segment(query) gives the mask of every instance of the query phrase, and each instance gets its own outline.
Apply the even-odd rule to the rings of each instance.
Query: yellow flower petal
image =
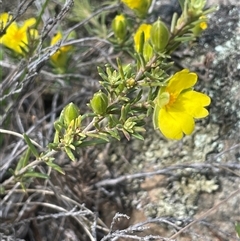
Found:
[[[166,88],[166,91],[170,93],[178,93],[182,92],[182,90],[190,88],[196,84],[197,80],[197,76],[195,73],[191,72],[190,73],[188,69],[183,69],[182,71],[178,72],[171,77],[169,82]]]
[[[163,135],[170,139],[180,140],[183,136],[183,133],[187,135],[189,135],[193,132],[195,124],[193,118],[189,115],[186,113],[177,110],[171,109],[170,111],[165,108],[164,108],[160,110],[159,115],[159,128]]]
[[[66,46],[64,46],[59,48],[50,58],[53,64],[57,67],[62,68],[66,67],[66,66],[68,59],[68,53],[72,48],[72,46],[70,45]],[[59,30],[53,37],[50,44],[52,46],[56,44],[56,43],[62,39],[62,34]]]
[[[52,46],[56,44],[56,43],[62,39],[62,33],[59,31],[52,37],[50,45]]]
[[[0,29],[3,29],[6,25],[8,21],[12,19],[12,16],[5,12],[5,13],[0,14]]]
[[[123,3],[127,5],[130,9],[135,9],[139,8],[139,7],[141,3],[140,2],[142,1],[138,0],[137,1],[135,0],[122,0]]]
[[[147,13],[152,1],[153,0],[122,0],[123,3],[131,9],[135,11],[135,13],[141,17],[144,17]]]
[[[149,24],[141,24],[137,30],[134,36],[135,49],[138,53],[140,49],[140,40],[142,32],[144,33],[144,40],[145,44],[146,44],[150,37],[150,33],[152,26]]]
[[[208,112],[204,107],[209,105],[211,101],[210,97],[202,93],[195,91],[188,91],[179,95],[178,102],[181,103],[187,113],[188,113],[195,118],[202,118],[206,117],[209,113]]]
[[[2,44],[20,54],[22,54],[24,53],[23,49],[25,49],[27,52],[28,39],[28,35],[30,32],[31,37],[36,38],[38,37],[38,33],[37,30],[29,29],[29,28],[34,25],[36,21],[34,18],[30,18],[24,22],[22,26],[18,26],[16,22],[11,23],[11,24],[8,28],[5,35],[3,36],[1,40],[1,44]]]
[[[147,61],[152,57],[153,53],[153,49],[151,45],[149,44],[150,34],[152,26],[153,25],[147,24],[141,24],[137,30],[134,36],[134,46],[136,51],[139,52],[140,52],[140,41],[142,33],[144,33],[144,41],[143,50],[143,54],[145,61]]]
[[[165,137],[170,139],[174,139],[178,140],[182,138],[183,136],[183,134],[180,126],[178,122],[174,119],[172,117],[166,110],[165,108],[160,110],[158,118],[158,126],[160,130]]]
[[[38,32],[36,29],[30,29],[30,34],[32,39],[37,39],[39,37]]]
[[[22,30],[20,31],[25,31],[29,28],[31,27],[36,23],[36,19],[34,18],[29,18],[31,19],[27,19],[23,24],[20,29]]]

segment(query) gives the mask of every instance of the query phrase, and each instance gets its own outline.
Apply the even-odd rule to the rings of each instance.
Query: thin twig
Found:
[[[237,164],[213,164],[215,165],[204,163],[196,163],[194,164],[190,164],[176,165],[161,169],[156,171],[150,172],[145,172],[126,175],[120,176],[116,178],[112,179],[103,180],[96,183],[95,185],[97,188],[105,186],[115,186],[125,181],[129,181],[135,179],[150,177],[156,175],[175,175],[174,170],[191,168],[196,169],[203,171],[204,168],[212,169],[212,170],[216,169],[220,169],[225,167],[229,168],[240,169],[240,164],[236,163]]]
[[[0,129],[0,133],[5,134],[7,134],[19,137],[24,140],[24,138],[22,134],[12,131],[3,129]],[[33,145],[34,145],[40,149],[43,150],[44,148],[36,142],[34,140],[30,139]]]

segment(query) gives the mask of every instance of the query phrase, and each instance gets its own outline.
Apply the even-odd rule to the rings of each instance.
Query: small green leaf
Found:
[[[95,145],[106,144],[106,141],[101,139],[94,139],[96,140],[86,141],[82,142],[79,146],[80,147],[95,146]]]
[[[143,51],[145,40],[145,35],[143,31],[142,31],[140,35],[139,48],[139,52],[142,56],[143,55]]]
[[[185,0],[178,0],[179,3],[183,12],[184,9],[184,6]]]
[[[126,108],[127,110],[126,106],[123,105],[121,109],[121,113],[120,120],[121,121],[125,122],[127,118],[127,113],[128,115]]]
[[[142,140],[140,141],[144,141],[144,137],[138,133],[137,132],[133,132],[135,133],[132,133],[132,137],[133,136],[137,139]]]
[[[50,177],[46,174],[41,173],[37,172],[28,172],[24,174],[23,173],[23,177],[33,177],[47,179]]]
[[[109,142],[109,138],[108,138],[107,134],[103,133],[93,134],[95,133],[89,133],[87,134],[89,137],[93,137],[99,139],[106,140],[104,141]]]
[[[125,80],[124,73],[121,61],[118,57],[117,59],[118,68],[122,81],[124,81]]]
[[[64,175],[65,175],[65,173],[62,169],[61,167],[54,163],[49,161],[50,162],[46,162],[47,165],[57,171]]]
[[[117,129],[112,129],[114,130],[109,130],[107,131],[111,136],[119,141],[120,141],[120,136]]]
[[[179,37],[174,38],[175,41],[178,42],[182,42],[182,43],[191,41],[195,41],[196,39],[192,34],[191,36],[187,36]]]
[[[142,97],[143,90],[141,89],[137,95],[132,101],[133,104],[137,103]]]
[[[4,186],[0,185],[0,195],[4,195],[5,194],[5,190]]]
[[[64,149],[69,158],[73,161],[76,161],[76,159],[73,153],[72,152],[70,147],[65,146]]]
[[[28,162],[31,154],[31,149],[28,147],[26,151],[22,157],[20,159],[15,169],[15,173],[17,174],[17,172],[27,165]]]
[[[125,130],[123,128],[122,131],[127,140],[129,141],[131,138],[130,134]]]
[[[119,124],[119,120],[117,119],[115,115],[109,115],[108,122],[110,128],[114,128],[115,126]]]
[[[32,154],[37,158],[39,158],[39,154],[37,150],[33,144],[32,143],[29,137],[24,133],[23,136],[25,141],[31,150]]]
[[[177,13],[175,12],[172,17],[171,23],[170,32],[173,33],[175,29],[177,23],[178,17]]]
[[[235,226],[235,230],[237,234],[238,238],[240,238],[240,223],[238,222],[236,222]]]
[[[158,117],[160,109],[162,109],[157,105],[155,105],[153,116],[153,123],[154,129],[158,129],[159,127],[158,120],[160,119]]]
[[[48,146],[48,148],[52,150],[53,148],[53,150],[57,150],[58,148],[58,144],[56,143],[49,143]]]
[[[20,182],[20,184],[24,192],[26,192],[26,188],[24,183],[22,182]]]
[[[101,77],[103,80],[108,82],[108,77],[101,67],[97,67],[98,72]]]

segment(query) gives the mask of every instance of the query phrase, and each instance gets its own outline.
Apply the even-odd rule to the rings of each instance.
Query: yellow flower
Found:
[[[161,88],[155,101],[155,106],[153,120],[155,128],[159,128],[163,135],[168,138],[173,139],[179,140],[183,137],[183,133],[189,135],[193,132],[195,125],[194,119],[205,118],[209,113],[204,107],[209,105],[211,101],[210,97],[202,93],[193,90],[192,87],[196,84],[197,80],[197,75],[194,73],[186,69],[183,70],[178,72],[171,77],[166,87]]]
[[[122,2],[135,12],[139,17],[144,17],[147,13],[152,1],[153,0],[122,0]]]
[[[148,24],[141,24],[139,28],[137,30],[134,36],[134,40],[135,50],[138,52],[140,52],[140,48],[141,36],[143,32],[144,34],[144,40],[143,51],[143,55],[146,61],[147,61],[151,58],[153,54],[153,50],[150,44],[149,44],[151,28],[152,28],[152,25]]]
[[[29,29],[35,24],[36,20],[33,18],[31,18],[27,20],[20,26],[15,22],[12,23],[7,29],[6,34],[4,34],[0,40],[0,43],[13,50],[17,53],[20,54],[24,54],[24,52],[28,50],[29,38],[29,37],[32,39],[36,39],[38,36],[38,31],[34,29]],[[7,13],[3,13],[0,17],[0,24],[2,25],[6,25],[7,19],[12,18]]]
[[[207,29],[208,25],[207,22],[207,18],[204,16],[202,16],[198,19],[202,19],[202,21],[199,25],[202,30],[203,30]]]
[[[8,21],[12,19],[12,16],[7,13],[3,13],[1,14],[0,15],[0,30],[2,30],[6,25]]]
[[[62,68],[66,67],[66,65],[68,58],[68,54],[69,52],[72,48],[73,47],[69,45],[67,46],[63,46],[58,49],[56,53],[53,54],[50,58],[53,63],[56,67]],[[50,45],[52,46],[56,44],[56,43],[62,39],[62,34],[59,30],[56,35],[51,39],[51,41]]]
[[[192,31],[195,36],[199,36],[206,28],[207,30],[207,26],[208,28],[207,20],[206,16],[202,16],[198,19],[201,20],[197,25],[196,23],[196,25],[192,30]]]

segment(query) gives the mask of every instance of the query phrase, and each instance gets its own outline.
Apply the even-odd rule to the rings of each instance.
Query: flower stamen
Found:
[[[172,106],[176,100],[177,98],[177,94],[175,93],[169,93],[169,101],[167,105],[166,106],[167,108]]]

